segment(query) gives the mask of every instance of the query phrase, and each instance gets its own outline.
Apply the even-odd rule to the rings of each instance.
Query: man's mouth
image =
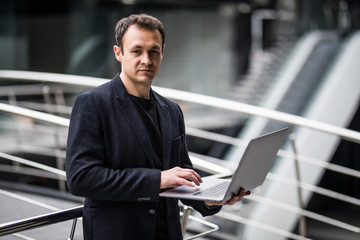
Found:
[[[143,72],[151,72],[154,70],[150,68],[143,68],[138,71]]]

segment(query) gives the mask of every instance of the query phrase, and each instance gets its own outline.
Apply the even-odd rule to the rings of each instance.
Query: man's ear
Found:
[[[119,46],[115,45],[114,44],[113,49],[115,57],[117,60],[117,61],[122,62],[122,55],[121,48]]]

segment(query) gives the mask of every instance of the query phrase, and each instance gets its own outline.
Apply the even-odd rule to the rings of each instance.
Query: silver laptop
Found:
[[[274,162],[277,153],[284,140],[288,128],[284,128],[279,130],[272,132],[250,140],[244,152],[232,179],[222,179],[207,177],[202,178],[203,181],[200,186],[193,187],[183,186],[177,187],[160,193],[160,197],[165,197],[196,200],[203,201],[213,201],[220,202],[229,200],[234,195],[238,194],[243,187],[246,191],[251,190],[263,184],[265,180],[266,176]]]

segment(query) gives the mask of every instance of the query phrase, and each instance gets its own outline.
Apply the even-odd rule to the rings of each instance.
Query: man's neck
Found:
[[[135,84],[135,83],[122,77],[121,73],[120,75],[120,78],[122,81],[125,87],[127,92],[132,95],[137,97],[146,99],[150,99],[150,94],[151,84],[144,84],[138,83],[140,84]]]

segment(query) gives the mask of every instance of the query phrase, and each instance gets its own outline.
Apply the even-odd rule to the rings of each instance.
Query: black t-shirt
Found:
[[[130,95],[136,104],[139,113],[141,117],[142,121],[145,126],[150,142],[151,149],[153,158],[157,169],[163,170],[162,153],[162,144],[161,131],[156,110],[155,102],[152,98],[148,99],[145,99]],[[159,203],[158,213],[158,217],[156,227],[155,240],[164,240],[168,239],[167,219],[166,214],[166,202],[164,198],[160,198]]]
[[[162,157],[162,143],[161,132],[159,124],[156,110],[155,103],[153,99],[145,99],[130,95],[135,102],[142,121],[147,131],[148,136],[150,141],[149,143],[152,151],[152,155],[155,163],[155,168],[163,170]]]

